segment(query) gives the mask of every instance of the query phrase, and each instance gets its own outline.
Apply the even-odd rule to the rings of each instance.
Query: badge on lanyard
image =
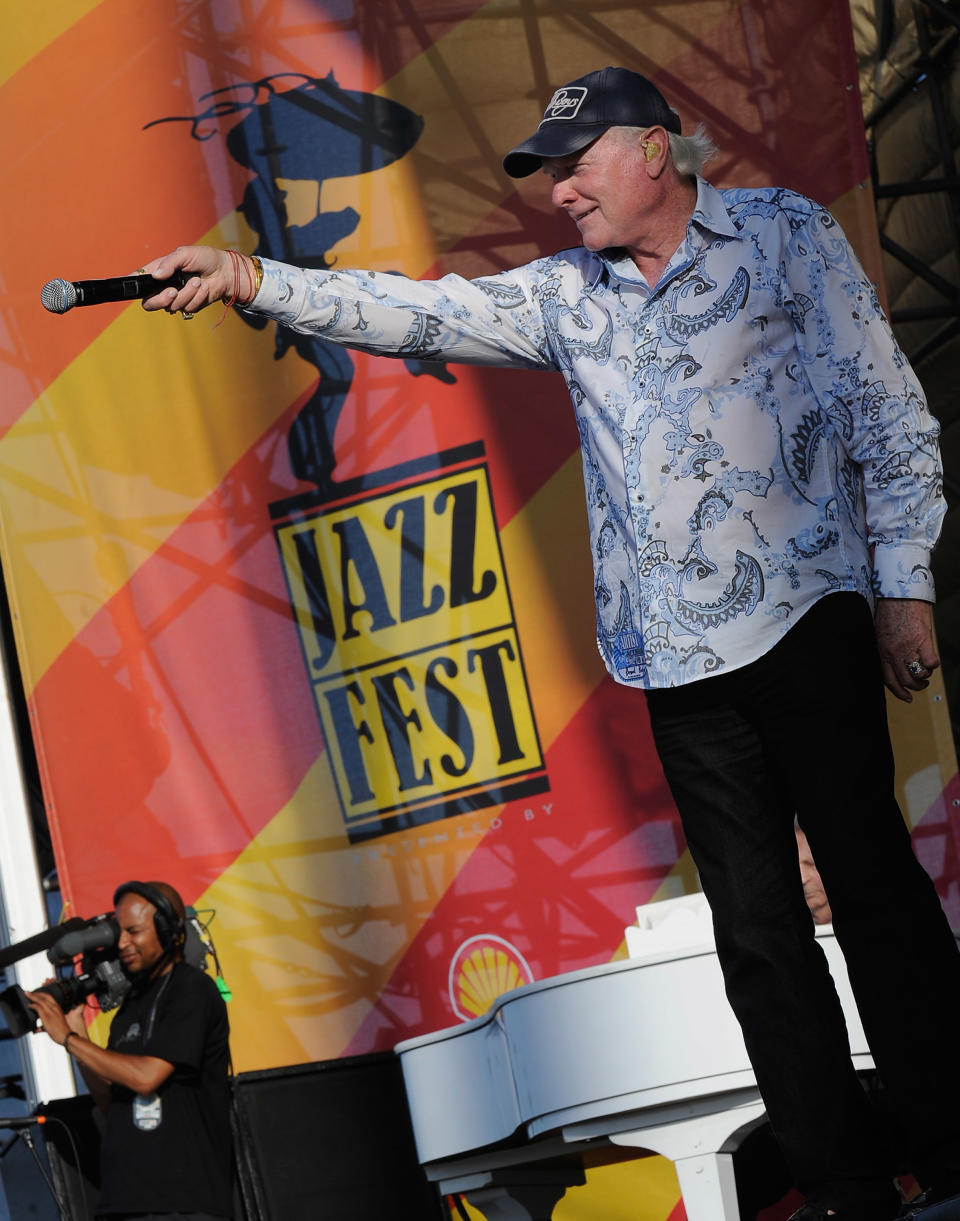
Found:
[[[162,1118],[162,1101],[158,1093],[154,1092],[148,1094],[139,1094],[135,1096],[133,1103],[133,1121],[137,1129],[144,1131],[152,1131],[160,1125]]]

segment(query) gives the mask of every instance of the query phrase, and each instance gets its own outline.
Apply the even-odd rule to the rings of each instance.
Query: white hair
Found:
[[[679,174],[695,176],[700,174],[706,165],[717,153],[717,147],[703,124],[699,124],[691,136],[683,136],[669,132],[670,151],[674,166]]]
[[[671,158],[675,169],[682,176],[696,176],[700,174],[708,162],[717,152],[716,146],[703,124],[699,124],[691,136],[682,136],[672,132],[668,133]],[[626,142],[637,142],[650,129],[630,126],[616,126],[608,129]]]

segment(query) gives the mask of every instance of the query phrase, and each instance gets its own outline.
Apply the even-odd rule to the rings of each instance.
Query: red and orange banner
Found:
[[[46,314],[39,293],[47,279],[123,275],[180,243],[209,242],[311,265],[365,266],[417,277],[490,272],[570,244],[577,234],[551,210],[545,181],[506,179],[499,158],[532,130],[555,85],[610,62],[653,76],[691,129],[704,121],[722,149],[711,176],[720,186],[773,182],[802,189],[834,209],[871,269],[877,247],[846,4],[704,0],[633,8],[396,0],[60,0],[37,11],[14,5],[1,17],[4,325],[0,503],[3,566],[63,889],[72,913],[95,915],[126,877],[166,878],[199,908],[216,908],[214,935],[230,986],[235,1066],[253,1069],[369,1051],[478,1013],[503,988],[610,959],[637,904],[697,885],[650,740],[642,697],[609,681],[595,651],[591,579],[576,430],[560,377],[377,360],[234,313],[209,310],[188,324],[123,304]],[[903,801],[925,861],[956,908],[956,767],[940,690],[898,718]]]

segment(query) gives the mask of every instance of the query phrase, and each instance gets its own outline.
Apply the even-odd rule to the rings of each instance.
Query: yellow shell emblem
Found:
[[[457,1016],[464,1020],[470,1020],[486,1012],[495,999],[504,993],[533,981],[533,974],[520,952],[509,942],[495,935],[484,934],[470,938],[462,944],[451,962],[449,974],[449,993],[452,1006]]]

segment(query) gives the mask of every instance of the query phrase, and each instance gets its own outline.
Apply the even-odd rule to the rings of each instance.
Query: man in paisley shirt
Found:
[[[504,169],[515,178],[540,170],[552,181],[553,201],[579,229],[578,245],[513,270],[471,281],[452,275],[429,283],[376,272],[311,270],[190,246],[147,265],[159,280],[181,267],[194,274],[183,289],[162,288],[144,307],[190,314],[219,299],[368,353],[561,372],[568,386],[579,426],[595,576],[598,647],[614,680],[645,691],[655,739],[715,921],[718,953],[772,1125],[806,1201],[793,1221],[884,1221],[895,1216],[960,1217],[960,1079],[960,960],[932,883],[916,861],[896,799],[882,683],[908,703],[939,663],[932,633],[930,556],[944,512],[936,421],[837,222],[815,202],[784,188],[717,190],[700,174],[712,146],[702,130],[684,137],[679,117],[649,80],[624,69],[604,68],[557,89],[535,134],[507,155]],[[852,1070],[843,1016],[804,902],[794,832],[794,816],[803,824],[825,885],[864,1025],[895,1117],[881,1123]],[[891,1180],[902,1149],[925,1194],[903,1210]],[[914,987],[895,986],[910,966]]]

